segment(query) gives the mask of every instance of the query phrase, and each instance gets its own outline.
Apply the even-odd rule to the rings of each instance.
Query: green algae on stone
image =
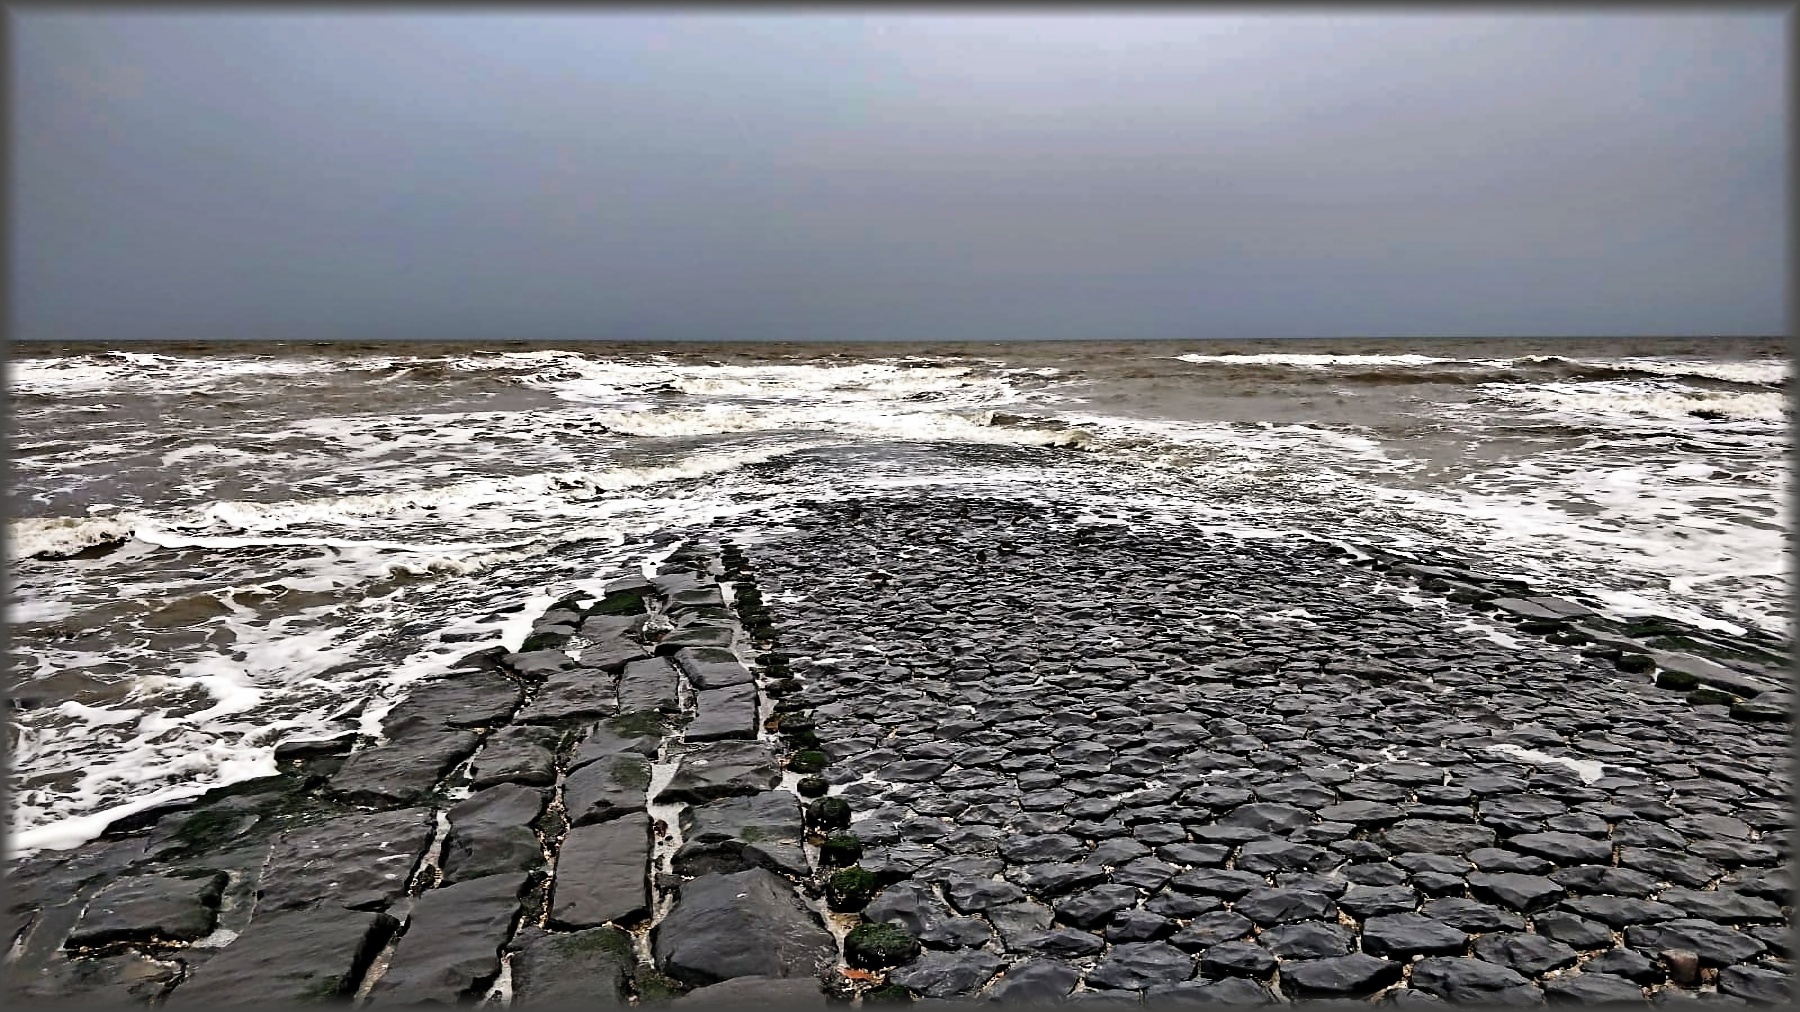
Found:
[[[795,753],[788,761],[787,766],[790,771],[801,774],[814,774],[819,772],[828,764],[829,760],[825,753],[817,750],[804,750]]]
[[[823,832],[847,828],[851,820],[851,808],[848,802],[839,797],[822,797],[812,802],[806,809],[806,821],[811,828]]]
[[[862,1000],[865,1005],[873,1003],[884,1004],[894,1004],[911,1003],[913,999],[912,992],[903,986],[895,984],[888,984],[879,988],[863,993]]]
[[[617,715],[604,721],[604,726],[616,734],[627,738],[647,736],[660,736],[669,732],[667,719],[659,713],[648,711],[635,711],[630,713]]]
[[[665,1003],[683,995],[687,991],[679,982],[649,967],[639,967],[634,975],[633,984],[640,1003]]]
[[[914,936],[899,926],[885,923],[863,923],[851,930],[845,939],[844,950],[848,964],[858,969],[873,970],[900,965],[916,957],[920,951],[920,944]]]
[[[829,790],[829,782],[819,776],[806,776],[798,782],[795,789],[800,796],[806,798],[819,798],[825,796]]]
[[[836,872],[827,879],[825,890],[828,906],[833,912],[846,913],[860,911],[872,900],[880,886],[879,879],[872,873],[857,865]]]
[[[830,867],[843,867],[853,865],[859,860],[863,853],[860,839],[852,834],[834,834],[822,842],[819,849],[819,855],[822,865]]]

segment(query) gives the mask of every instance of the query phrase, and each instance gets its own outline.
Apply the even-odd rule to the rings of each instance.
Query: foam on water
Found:
[[[283,360],[83,357],[25,362],[26,387],[88,397],[114,389],[251,391],[238,415],[196,414],[150,444],[138,423],[85,403],[37,402],[24,492],[63,513],[13,520],[6,530],[19,570],[7,618],[33,636],[21,655],[20,679],[75,678],[65,697],[19,712],[11,826],[36,847],[74,846],[116,815],[267,771],[276,743],[355,727],[370,735],[407,688],[479,648],[520,645],[541,608],[569,593],[599,594],[609,578],[650,567],[675,549],[668,532],[753,513],[761,527],[733,535],[746,544],[777,534],[794,501],[945,487],[1082,510],[1084,524],[1171,524],[1201,534],[1450,548],[1500,559],[1547,590],[1570,592],[1615,614],[1662,614],[1714,628],[1785,628],[1785,421],[1766,401],[1782,393],[1740,387],[1785,382],[1784,362],[1599,361],[1640,375],[1471,387],[1478,399],[1426,410],[1422,429],[1483,445],[1496,418],[1509,422],[1519,447],[1500,460],[1434,464],[1420,442],[1362,425],[1262,423],[1098,412],[1078,370],[957,356],[736,364],[557,351]],[[1335,369],[1455,367],[1460,371],[1533,366],[1529,359],[1450,359],[1424,355],[1181,356],[1193,364],[1247,362],[1328,375]],[[430,400],[445,375],[481,395],[506,388],[538,399],[526,407],[486,411]],[[331,391],[372,386],[404,407],[334,411]],[[123,541],[110,555],[57,559]],[[1471,632],[1505,643],[1505,634],[1476,622]],[[1694,404],[1727,416],[1712,421],[1686,413]],[[297,385],[315,399],[288,404]]]

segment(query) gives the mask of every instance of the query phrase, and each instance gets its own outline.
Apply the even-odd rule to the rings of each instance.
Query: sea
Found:
[[[1309,539],[1470,560],[1625,618],[1655,614],[1726,632],[1789,635],[1790,359],[1782,339],[1491,339],[919,344],[14,344],[5,372],[11,440],[5,615],[10,640],[9,843],[15,854],[77,846],[123,816],[275,771],[275,746],[356,726],[370,734],[407,687],[479,648],[519,645],[546,604],[640,568],[717,520],[750,549],[817,502],[852,498],[970,494],[1075,508],[1098,522],[1168,525],[1258,539]]]

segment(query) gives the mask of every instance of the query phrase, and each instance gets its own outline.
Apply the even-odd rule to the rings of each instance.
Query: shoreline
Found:
[[[1110,997],[1266,999],[1420,992],[1460,1002],[1548,995],[1582,1001],[1723,990],[1759,1002],[1789,985],[1780,953],[1791,916],[1784,864],[1789,701],[1774,637],[1727,637],[1665,622],[1621,628],[1504,577],[1384,552],[1076,523],[1073,513],[999,501],[895,498],[799,503],[812,514],[766,540],[735,545],[729,524],[698,534],[651,586],[615,581],[604,597],[556,601],[516,655],[483,652],[394,708],[382,742],[346,735],[278,750],[282,773],[122,821],[89,845],[9,863],[11,937],[23,939],[8,987],[45,996],[186,1000],[247,955],[236,933],[311,953],[315,985],[394,998],[472,937],[494,960],[444,1000],[505,991],[522,1004],[554,978],[644,1001],[730,978],[713,996],[775,1001],[820,997]],[[709,885],[757,894],[731,941],[705,934]],[[672,617],[674,639],[638,643],[632,594]],[[1517,647],[1472,637],[1451,621],[1502,618]],[[557,882],[574,882],[597,913],[558,915]],[[849,810],[790,793],[814,776]],[[302,895],[325,880],[361,882],[355,896]],[[382,853],[358,853],[356,826],[379,827]],[[371,881],[366,867],[384,857],[410,871]],[[268,988],[269,970],[232,977]],[[564,868],[572,839],[589,858]],[[712,752],[712,770],[680,759]],[[1395,596],[1428,593],[1429,610]],[[329,866],[305,871],[320,846]]]

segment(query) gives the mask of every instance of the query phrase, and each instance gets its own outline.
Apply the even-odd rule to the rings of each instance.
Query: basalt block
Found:
[[[648,914],[651,900],[648,874],[652,842],[649,815],[637,813],[594,825],[577,826],[568,833],[560,850],[553,882],[550,919],[553,926],[564,928],[586,928],[604,924],[628,925]]]
[[[453,1004],[475,998],[499,973],[501,947],[511,934],[527,876],[515,874],[490,876],[426,891],[412,909],[407,928],[386,969],[370,994],[371,1005],[436,1003]]]
[[[681,756],[674,776],[658,795],[658,801],[666,803],[682,802],[699,803],[726,797],[751,794],[770,789],[779,784],[781,775],[775,753],[769,745],[759,742],[720,741],[702,744],[687,749]]]
[[[693,876],[710,873],[732,873],[758,866],[800,877],[810,874],[803,847],[804,825],[798,800],[788,791],[771,790],[741,797],[729,798],[687,807],[680,815],[683,843],[674,856],[673,867],[678,874]]]
[[[809,978],[836,958],[837,944],[812,910],[803,904],[787,881],[765,869],[756,869],[727,875],[704,875],[681,885],[673,908],[652,932],[652,950],[661,971],[690,986],[703,986],[739,977]]]
[[[383,908],[404,895],[408,882],[434,833],[435,818],[431,808],[418,808],[342,817],[286,832],[276,839],[261,881],[257,913],[259,918],[268,911],[310,907],[320,903],[351,910]]]
[[[169,1007],[269,1008],[297,1004],[349,1000],[367,968],[392,935],[399,922],[381,911],[350,911],[324,903],[318,907],[259,912],[246,930],[223,950],[197,967],[163,1002]]]
[[[225,872],[210,872],[193,876],[145,875],[120,878],[100,890],[91,900],[67,943],[71,946],[90,946],[130,940],[192,941],[211,933],[226,877]]]

